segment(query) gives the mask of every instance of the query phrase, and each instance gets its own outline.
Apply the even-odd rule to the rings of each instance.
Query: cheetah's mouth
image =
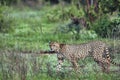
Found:
[[[57,52],[58,53],[60,51],[56,50],[52,50],[52,49],[49,51],[53,52]]]
[[[51,52],[58,53],[58,51],[52,50],[49,51]]]
[[[56,51],[51,49],[50,49],[50,51]]]
[[[50,49],[50,51],[55,51],[56,53],[56,50]]]

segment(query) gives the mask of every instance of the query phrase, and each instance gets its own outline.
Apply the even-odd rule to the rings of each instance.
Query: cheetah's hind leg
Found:
[[[97,61],[97,64],[101,67],[102,71],[102,72],[109,73],[109,70],[110,64],[105,62]]]
[[[79,66],[77,62],[78,61],[71,61],[72,64],[75,71],[75,72],[79,72]]]

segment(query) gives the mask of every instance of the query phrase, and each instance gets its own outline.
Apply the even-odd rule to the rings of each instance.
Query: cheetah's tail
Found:
[[[109,53],[108,48],[106,48],[106,55],[109,62],[110,60],[110,64],[111,62],[112,64],[120,67],[120,64],[113,62],[113,61],[110,56]]]

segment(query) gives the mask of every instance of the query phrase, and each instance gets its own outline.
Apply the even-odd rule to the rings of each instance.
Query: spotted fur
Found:
[[[69,60],[73,65],[74,69],[77,70],[78,68],[78,63],[77,63],[79,59],[83,59],[89,56],[92,56],[95,61],[101,66],[103,71],[109,71],[110,63],[116,64],[117,66],[117,64],[113,62],[110,58],[108,49],[105,43],[100,41],[95,41],[91,42],[82,44],[63,44],[55,42],[50,42],[49,45],[51,49],[52,50],[57,52],[58,58],[59,66],[62,64],[63,60],[63,58],[65,58]]]

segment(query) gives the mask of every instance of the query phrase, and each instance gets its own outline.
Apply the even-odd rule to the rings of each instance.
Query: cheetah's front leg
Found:
[[[58,60],[57,71],[61,71],[64,60],[64,59],[63,55],[58,53],[57,56]]]
[[[76,61],[73,61],[71,62],[75,71],[78,71],[79,66],[78,65]]]

